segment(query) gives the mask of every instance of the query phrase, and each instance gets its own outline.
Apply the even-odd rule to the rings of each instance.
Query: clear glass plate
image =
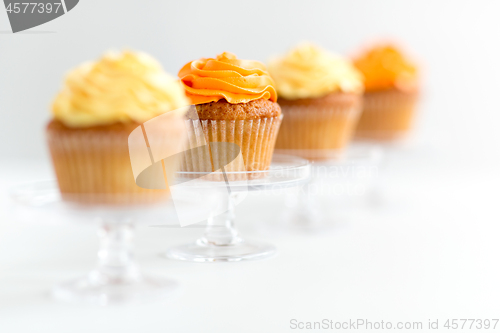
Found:
[[[345,215],[352,213],[349,209],[359,209],[359,198],[368,194],[378,178],[379,165],[383,159],[383,151],[378,144],[364,143],[351,144],[341,155],[338,151],[325,152],[322,156],[330,156],[331,158],[314,161],[311,166],[311,175],[310,180],[296,191],[287,193],[285,200],[285,207],[282,218],[262,225],[260,229],[270,233],[305,232],[324,232],[338,226]],[[344,211],[339,214],[340,210]]]
[[[247,241],[240,237],[235,227],[235,216],[234,207],[248,191],[258,191],[275,190],[304,185],[309,181],[311,166],[309,162],[297,157],[275,154],[269,170],[253,172],[228,172],[206,173],[178,172],[177,175],[186,188],[195,191],[211,186],[227,188],[226,195],[220,196],[223,205],[221,213],[211,215],[208,219],[204,236],[192,243],[175,247],[168,250],[166,256],[173,259],[197,262],[208,262],[253,260],[267,258],[275,254],[276,250],[273,245]],[[194,177],[209,177],[205,180],[190,183],[189,179]]]

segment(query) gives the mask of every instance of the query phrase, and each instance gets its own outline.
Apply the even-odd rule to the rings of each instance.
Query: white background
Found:
[[[99,1],[85,0],[63,17],[20,34],[0,34],[0,102],[2,114],[0,152],[13,156],[45,156],[46,150],[43,135],[43,126],[48,119],[51,101],[61,86],[64,73],[81,62],[99,57],[105,50],[129,48],[148,52],[160,60],[167,71],[174,75],[187,61],[202,57],[213,56],[224,51],[230,51],[242,58],[266,61],[271,55],[281,53],[300,41],[313,41],[333,51],[350,54],[360,49],[365,42],[387,37],[402,42],[411,54],[421,62],[427,98],[433,101],[422,113],[419,135],[438,145],[469,152],[485,151],[500,135],[496,129],[500,113],[495,99],[500,88],[500,54],[498,13],[500,6],[497,1],[305,1],[296,2],[250,1],[240,3],[231,1]],[[5,10],[0,10],[0,32],[10,31]]]
[[[141,332],[288,332],[290,318],[306,321],[362,319],[391,321],[499,317],[499,215],[498,211],[500,108],[497,99],[500,88],[500,3],[496,1],[245,1],[110,1],[82,0],[69,14],[23,33],[11,34],[6,12],[0,8],[0,168],[1,207],[0,224],[0,332]],[[382,38],[400,41],[422,66],[424,94],[412,149],[391,156],[383,204],[356,209],[348,220],[332,233],[321,235],[298,235],[282,237],[258,234],[253,224],[277,219],[282,208],[280,199],[250,198],[238,210],[239,223],[250,236],[269,240],[279,246],[280,256],[266,261],[226,265],[196,265],[163,260],[155,255],[172,244],[187,242],[200,233],[196,230],[140,230],[138,237],[138,258],[144,268],[179,280],[184,290],[177,298],[162,303],[106,309],[60,305],[50,301],[45,294],[53,283],[82,273],[92,265],[97,242],[92,228],[72,225],[51,226],[35,223],[18,223],[9,212],[7,188],[19,182],[52,177],[43,134],[52,99],[61,86],[64,72],[82,62],[97,57],[109,48],[131,48],[151,53],[173,76],[186,61],[230,51],[243,58],[265,61],[272,55],[283,52],[299,41],[313,41],[328,49],[346,54],[356,53],[364,43]]]

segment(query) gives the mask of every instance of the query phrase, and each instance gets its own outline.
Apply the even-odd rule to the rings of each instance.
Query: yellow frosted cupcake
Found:
[[[67,74],[63,88],[54,100],[52,107],[53,118],[47,126],[48,143],[59,186],[64,199],[80,202],[103,203],[124,203],[147,202],[161,199],[168,195],[168,190],[152,190],[140,188],[135,182],[129,155],[128,136],[137,126],[154,117],[189,104],[180,82],[166,73],[158,62],[146,54],[128,51],[121,53],[107,53],[99,61],[84,63]],[[175,127],[164,130],[179,131]]]
[[[365,82],[364,109],[356,130],[356,136],[362,138],[385,140],[397,139],[405,135],[411,128],[414,116],[416,103],[418,98],[418,71],[415,65],[405,57],[399,49],[391,45],[379,45],[372,48],[354,60],[355,65],[364,74]]]
[[[272,59],[269,64],[269,70],[276,83],[279,97],[279,103],[282,109],[284,117],[276,144],[276,149],[285,149],[289,152],[310,159],[324,159],[337,156],[350,140],[360,114],[363,89],[362,76],[349,60],[311,44],[301,44],[283,56]]]

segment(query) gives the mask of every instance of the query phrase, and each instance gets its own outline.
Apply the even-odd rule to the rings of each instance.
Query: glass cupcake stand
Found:
[[[100,241],[97,257],[97,264],[94,269],[82,277],[56,285],[52,290],[52,296],[59,300],[72,302],[89,303],[103,305],[147,299],[160,298],[167,296],[177,288],[177,283],[171,280],[147,275],[140,271],[134,260],[134,230],[136,226],[152,223],[158,223],[173,216],[168,200],[157,204],[128,206],[119,206],[92,204],[78,204],[71,201],[63,200],[56,180],[47,180],[21,185],[11,189],[11,197],[14,202],[13,206],[16,219],[29,222],[33,221],[57,225],[65,223],[73,223],[85,225],[94,224],[98,229],[97,235]],[[92,200],[99,201],[94,195]]]
[[[134,228],[139,225],[157,225],[170,224],[178,218],[172,207],[172,202],[168,200],[157,204],[119,206],[92,204],[78,204],[67,200],[63,200],[56,181],[50,180],[21,185],[12,189],[11,194],[14,204],[13,209],[18,219],[54,223],[80,222],[97,224],[100,243],[97,258],[97,266],[83,277],[57,285],[52,290],[52,296],[59,300],[104,305],[168,297],[177,287],[177,283],[168,279],[146,275],[139,269],[134,260],[133,251]],[[269,171],[236,175],[240,178],[245,177],[252,178],[247,181],[234,181],[229,188],[226,180],[207,181],[213,189],[214,183],[217,187],[230,189],[227,201],[218,205],[226,205],[227,209],[222,215],[210,217],[206,230],[205,236],[193,244],[183,246],[171,249],[167,254],[172,258],[195,261],[237,261],[247,259],[258,259],[270,256],[276,252],[274,246],[244,241],[238,234],[234,226],[234,201],[248,191],[258,191],[298,186],[306,182],[310,172],[310,166],[308,162],[299,158],[275,155]],[[200,192],[200,182],[184,181],[181,185],[187,193]],[[184,173],[177,173],[176,178],[192,178],[194,174]],[[231,179],[234,175],[229,171],[225,176]],[[94,203],[100,199],[93,196]]]
[[[221,172],[217,173],[183,172],[178,172],[177,176],[181,181],[206,176],[210,177],[213,181],[196,182],[192,183],[187,180],[185,187],[189,191],[198,191],[216,186],[223,193],[222,198],[219,202],[223,205],[222,213],[208,218],[204,235],[193,243],[182,245],[169,249],[166,253],[167,258],[196,262],[227,262],[262,259],[272,256],[276,253],[276,249],[273,245],[248,241],[242,238],[238,233],[235,227],[235,207],[237,203],[242,201],[247,192],[262,191],[275,191],[300,186],[308,182],[310,175],[310,163],[306,160],[296,157],[278,154],[274,154],[270,169],[266,171],[246,172]]]
[[[378,167],[378,176],[375,181],[370,192],[370,200],[372,205],[376,207],[391,207],[394,203],[387,184],[390,183],[395,172],[397,173],[398,163],[419,158],[422,153],[425,152],[426,145],[422,142],[411,133],[403,133],[392,140],[377,140],[374,138],[355,138],[354,145],[377,146],[383,154],[383,158]]]
[[[281,218],[270,224],[266,224],[263,228],[271,232],[322,232],[332,229],[342,223],[345,218],[360,208],[364,199],[368,199],[377,181],[379,168],[383,156],[382,149],[377,145],[360,143],[350,145],[344,152],[332,151],[320,151],[321,159],[312,162],[310,181],[293,192],[289,192],[285,198],[285,204],[286,208]],[[313,151],[278,150],[278,153],[289,154],[314,158],[318,155]]]

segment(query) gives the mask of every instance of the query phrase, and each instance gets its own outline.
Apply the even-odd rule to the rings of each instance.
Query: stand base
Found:
[[[166,254],[167,257],[172,259],[196,262],[231,262],[247,260],[258,260],[270,257],[276,254],[276,248],[271,245],[260,243],[252,243],[242,240],[229,245],[216,245],[207,243],[203,240],[199,240],[194,243],[180,246],[169,249]]]
[[[326,215],[320,210],[298,211],[290,210],[283,214],[280,224],[274,225],[276,229],[292,233],[315,233],[322,234],[336,230],[337,224],[333,219]],[[308,211],[311,214],[307,214]]]
[[[178,287],[177,283],[170,280],[159,278],[154,278],[147,276],[142,276],[131,279],[124,280],[120,279],[111,279],[103,277],[99,272],[94,271],[85,276],[56,286],[52,289],[52,296],[56,299],[61,301],[102,305],[116,304],[159,299],[170,296]]]

